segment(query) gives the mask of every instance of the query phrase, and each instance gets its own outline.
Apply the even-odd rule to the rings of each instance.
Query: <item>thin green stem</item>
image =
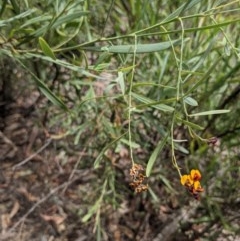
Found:
[[[222,28],[223,27],[219,27],[219,28],[223,34],[225,38],[235,53],[238,58],[239,58],[239,54],[237,53],[236,48],[232,43],[230,39],[229,39],[227,35]],[[211,16],[212,21],[217,25],[218,24],[214,18],[212,17]]]
[[[174,48],[172,44],[172,49],[174,56],[177,68],[178,68],[178,73],[177,88],[176,101],[175,106],[175,110],[173,113],[173,115],[171,127],[171,146],[172,158],[172,162],[174,166],[177,170],[180,177],[182,176],[181,173],[179,166],[178,166],[175,154],[174,145],[174,129],[175,117],[175,113],[177,106],[177,104],[181,98],[180,95],[180,89],[182,81],[182,76],[181,78],[182,70],[183,55],[183,51],[184,45],[183,47],[184,41],[184,27],[181,18],[178,18],[181,24],[182,29],[181,33],[181,38],[182,42],[181,43],[180,60],[179,62]],[[173,42],[172,41],[169,35],[168,34],[169,41]],[[163,26],[162,28],[166,31],[166,30]]]
[[[174,110],[173,114],[171,126],[171,145],[172,161],[173,165],[177,170],[180,177],[182,176],[179,166],[178,166],[175,154],[174,145],[174,130],[175,116],[175,112]]]
[[[131,74],[129,90],[128,99],[128,126],[129,138],[130,156],[132,163],[133,166],[134,164],[133,152],[131,143],[132,143],[131,126],[131,121],[132,103],[132,91],[133,83],[135,68],[136,59],[137,41],[137,37],[135,34],[135,42],[133,58],[133,66]]]
[[[182,81],[182,76],[181,78],[182,72],[182,68],[183,56],[184,40],[184,29],[183,22],[181,18],[179,18],[179,19],[181,26],[182,31],[181,34],[181,46],[180,57],[180,61],[178,67],[178,77],[177,92],[177,102],[180,98],[179,96],[180,90],[180,89]]]
[[[108,181],[108,179],[105,179],[102,189],[101,195],[97,201],[99,203],[96,213],[95,219],[95,223],[93,231],[94,232],[96,231],[97,227],[100,222],[101,207],[103,199],[104,196],[106,192],[106,188]]]

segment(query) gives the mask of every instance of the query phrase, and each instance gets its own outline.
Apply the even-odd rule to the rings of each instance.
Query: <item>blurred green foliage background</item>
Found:
[[[163,205],[170,205],[175,212],[196,202],[180,184],[179,175],[189,172],[192,168],[201,170],[202,176],[202,185],[205,189],[192,217],[187,221],[192,224],[202,224],[203,228],[199,234],[200,240],[216,240],[220,229],[228,230],[229,235],[239,235],[239,220],[238,207],[240,200],[239,149],[240,77],[240,8],[239,1],[219,1],[196,0],[186,1],[130,0],[96,1],[92,0],[34,1],[2,0],[0,14],[0,53],[1,71],[6,72],[4,82],[9,82],[17,88],[38,89],[41,94],[36,105],[40,117],[35,125],[45,129],[56,142],[55,152],[62,150],[68,157],[79,152],[84,153],[72,168],[68,181],[80,170],[95,172],[98,178],[80,191],[79,195],[84,197],[78,208],[78,217],[82,228],[93,228],[96,240],[112,240],[105,223],[107,212],[103,211],[106,206],[111,210],[119,210],[122,204],[131,202],[135,207],[134,200],[152,204],[151,212],[146,207],[144,215],[149,212],[154,216]],[[148,179],[149,191],[135,195],[128,185],[130,181],[129,170],[134,162],[144,165]],[[21,73],[21,86],[15,78],[17,73]],[[176,203],[176,210],[172,207]]]

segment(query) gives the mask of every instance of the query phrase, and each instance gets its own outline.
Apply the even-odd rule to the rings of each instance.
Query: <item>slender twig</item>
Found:
[[[58,186],[52,190],[45,196],[37,202],[18,220],[19,221],[15,223],[12,228],[11,228],[7,231],[10,233],[20,225],[32,212],[34,212],[37,207],[43,203],[48,199],[54,194],[62,188],[68,183],[66,182],[65,181],[62,185]]]
[[[71,182],[78,167],[82,158],[84,155],[87,148],[85,147],[82,152],[81,152],[77,161],[68,179],[68,181],[67,181],[65,186],[63,190],[62,189],[62,193],[66,193],[65,192],[68,187],[72,182]]]
[[[50,142],[51,144],[52,139],[48,139],[46,143],[36,152],[35,153],[28,157],[24,160],[17,164],[12,167],[13,169],[14,170],[19,167],[23,165],[24,165],[31,160],[41,152],[49,146]]]

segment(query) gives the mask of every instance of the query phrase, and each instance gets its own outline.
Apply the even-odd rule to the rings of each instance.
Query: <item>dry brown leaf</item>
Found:
[[[5,233],[7,229],[11,224],[11,218],[9,214],[2,214],[1,217],[2,234],[6,234]]]
[[[66,228],[65,223],[64,225],[64,220],[67,218],[59,215],[55,215],[49,216],[51,215],[40,214],[40,215],[45,221],[49,222],[53,222],[53,223],[55,227],[59,233],[63,232]]]
[[[13,207],[10,213],[11,214],[3,214],[2,213],[1,218],[2,234],[6,233],[6,231],[9,227],[10,225],[11,227],[11,219],[16,215],[19,210],[20,206],[19,202],[16,200],[14,203]]]
[[[59,215],[50,215],[40,214],[43,219],[48,222],[48,221],[52,221],[57,225],[58,225],[64,222],[64,221],[66,217],[63,217]]]
[[[11,219],[16,215],[20,208],[20,205],[18,201],[16,200],[14,203],[13,207],[9,215],[10,219]]]
[[[24,187],[20,187],[19,189],[18,187],[18,192],[24,195],[28,201],[33,202],[35,202],[39,200],[39,198],[35,196],[28,192],[26,188]]]
[[[114,240],[117,241],[121,241],[121,231],[118,229],[114,231]]]
[[[127,148],[123,147],[122,146],[119,152],[119,154],[121,158],[128,157],[129,155],[129,150]]]
[[[160,205],[160,211],[164,213],[171,213],[171,209],[167,206],[163,205]]]

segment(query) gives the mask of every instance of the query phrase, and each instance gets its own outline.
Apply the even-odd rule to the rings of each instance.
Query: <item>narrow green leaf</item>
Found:
[[[203,130],[204,128],[196,124],[182,119],[178,117],[177,116],[177,120],[178,120],[188,126],[197,130]]]
[[[62,24],[64,24],[75,21],[80,21],[80,18],[89,14],[89,12],[80,10],[78,10],[72,13],[66,14],[65,14],[61,16],[57,19],[54,19],[53,23],[52,28],[55,28],[61,25]]]
[[[184,102],[191,106],[198,106],[198,102],[194,99],[191,97],[184,97],[183,100]]]
[[[157,102],[144,96],[137,94],[133,92],[132,91],[132,96],[136,99],[145,104],[146,105],[142,105],[137,108],[147,107],[151,107],[157,109],[161,111],[166,111],[170,112],[174,111],[174,108],[165,104],[161,104],[162,101]],[[171,99],[170,101],[174,102],[172,101],[175,101]]]
[[[157,146],[150,157],[150,158],[147,164],[146,171],[146,176],[149,177],[151,173],[153,166],[159,154],[165,145],[167,141],[169,134],[166,134],[164,138],[160,141],[159,142]]]
[[[97,71],[98,65],[99,65],[103,63],[106,64],[107,60],[108,59],[109,59],[112,54],[105,52],[103,53],[101,53],[101,54],[97,60],[94,65],[94,69],[96,69]],[[82,51],[82,52],[84,56],[84,51]]]
[[[45,55],[55,60],[56,60],[56,58],[51,48],[45,40],[41,37],[39,37],[39,43],[42,50]]]
[[[20,13],[20,8],[18,4],[15,0],[10,0],[11,3],[14,11],[17,15],[18,14]]]
[[[240,19],[238,18],[236,19],[235,19],[228,21],[223,22],[216,24],[208,25],[196,28],[197,27],[189,28],[185,28],[184,31],[185,33],[190,32],[194,32],[194,33],[198,31],[202,31],[211,29],[215,29],[219,27],[219,28],[224,26],[240,22]],[[173,30],[161,32],[158,32],[158,34],[174,34],[182,32],[181,28],[180,30]],[[142,36],[145,36],[146,34],[145,35],[143,34]]]
[[[102,157],[106,151],[108,149],[114,144],[118,141],[129,132],[125,132],[125,133],[115,139],[104,147],[99,154],[96,159],[94,163],[94,167],[95,169],[99,167],[100,162],[102,159]]]
[[[83,123],[85,124],[80,125],[77,129],[77,130],[70,134],[74,134],[75,138],[74,139],[74,145],[78,145],[79,143],[80,137],[84,131],[88,128],[89,124],[88,122]]]
[[[118,70],[124,73],[128,73],[136,67],[136,65],[133,65],[125,67],[120,67]]]
[[[218,114],[222,114],[230,112],[230,110],[213,110],[209,111],[201,112],[197,113],[188,115],[191,117],[196,116],[211,115]]]
[[[175,45],[181,44],[182,40],[180,39],[177,40],[169,41],[159,43],[147,44],[137,44],[136,46],[134,45],[119,45],[100,47],[84,47],[81,49],[92,51],[96,51],[103,52],[103,51],[111,53],[123,53],[130,54],[137,53],[135,54],[148,53],[155,52],[164,50],[169,48]]]
[[[121,72],[118,72],[118,76],[116,80],[116,81],[119,85],[122,93],[124,96],[125,92],[125,84],[123,72],[119,71]]]
[[[68,107],[63,103],[61,99],[54,94],[42,80],[41,80],[23,64],[20,60],[16,58],[16,60],[20,63],[23,68],[29,72],[33,77],[35,81],[35,82],[41,91],[52,103],[65,110],[66,111],[68,111]]]
[[[91,87],[89,89],[85,94],[84,99],[92,99],[94,102],[96,100],[96,96],[95,91],[92,85],[88,86]]]
[[[164,176],[166,175],[163,175],[159,174],[159,176],[161,180],[169,189],[172,193],[176,193],[176,189],[175,189],[171,186],[171,182]]]
[[[189,78],[191,78],[192,74],[197,72],[196,71],[203,65],[204,61],[205,63],[206,58],[208,58],[210,53],[212,49],[215,46],[217,36],[210,40],[207,48],[202,55],[200,55],[189,60],[189,64],[193,66],[192,70],[191,68],[191,73],[187,75],[183,82],[187,84],[188,85],[190,84],[191,86],[191,83],[186,83]]]
[[[230,56],[231,54],[231,49],[228,43],[226,43],[224,47],[224,51],[227,56]]]
[[[212,72],[215,67],[216,67],[220,60],[220,58],[219,58],[214,61],[216,62],[213,62],[213,63],[209,68],[205,74],[192,86],[185,94],[185,96],[187,96],[191,93],[198,88],[198,86],[202,84],[202,83],[208,79]]]
[[[54,94],[46,85],[41,82],[41,85],[38,80],[37,83],[39,86],[39,88],[41,91],[47,98],[48,99],[54,104],[59,107],[65,110],[69,110],[68,109],[65,104],[61,101],[61,99]]]
[[[148,86],[152,86],[165,88],[176,89],[176,87],[169,86],[155,83],[156,82],[139,82],[135,84],[133,84],[133,88]]]
[[[155,194],[155,193],[149,185],[148,189],[148,193],[149,192],[153,200],[153,201],[158,203],[159,202],[159,198],[158,194]]]
[[[2,3],[0,13],[0,18],[4,12],[5,8],[6,8],[7,0],[3,0]]]
[[[43,15],[35,17],[32,18],[24,22],[23,26],[22,24],[20,28],[24,28],[28,26],[33,24],[38,23],[38,24],[44,21],[48,21],[52,19],[53,18],[49,15],[44,15],[43,13]]]
[[[36,9],[32,9],[28,10],[17,15],[11,18],[9,18],[5,20],[0,21],[0,27],[3,26],[4,26],[10,23],[10,22],[14,22],[13,21],[25,18],[30,15],[36,11]]]
[[[187,10],[191,8],[198,3],[202,1],[200,0],[188,0],[186,3],[185,1],[183,5],[182,5],[172,13],[166,17],[163,21],[163,23],[169,22],[174,19],[178,17],[179,17],[179,14],[180,16],[183,11],[184,13],[184,10]]]
[[[68,15],[63,14],[65,15],[56,18],[52,20],[50,24],[48,23],[44,25],[42,25],[42,27],[38,29],[34,32],[31,34],[34,35],[36,37],[44,35],[44,32],[45,34],[46,30],[55,29],[62,25],[63,24],[67,24],[71,22],[78,22],[82,19],[80,18],[86,15],[90,13],[89,12],[79,11],[75,11],[77,12],[66,14]]]
[[[160,102],[151,102],[147,104],[137,105],[136,108],[139,109],[143,109],[147,107],[151,107],[161,111],[168,112],[173,112],[174,110],[174,108],[168,105],[159,103]],[[170,100],[172,100],[171,98]]]
[[[175,149],[185,154],[189,154],[189,151],[184,147],[177,143],[174,143],[174,149]]]
[[[82,222],[84,223],[88,221],[96,212],[99,208],[101,203],[101,201],[102,200],[98,199],[95,204],[91,207],[86,215],[82,218]]]
[[[71,70],[75,71],[87,76],[100,79],[104,79],[103,77],[95,75],[86,70],[82,67],[78,66],[63,60],[57,59],[55,60],[47,56],[38,54],[27,53],[25,54],[20,55],[16,56],[17,58],[22,59],[37,58],[41,59],[45,61],[51,62],[64,67]]]
[[[128,142],[130,141],[122,138],[120,141],[125,144],[131,147],[132,148],[139,148],[140,146],[140,145],[132,141],[133,142]]]

